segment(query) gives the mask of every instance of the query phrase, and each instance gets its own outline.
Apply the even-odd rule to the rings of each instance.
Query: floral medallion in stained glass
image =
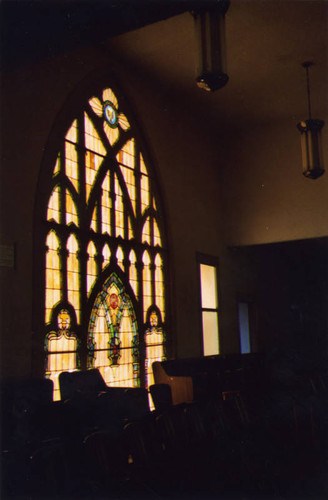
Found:
[[[104,116],[108,124],[111,128],[116,128],[118,125],[118,113],[116,108],[112,102],[110,101],[105,101],[103,104],[103,108]]]

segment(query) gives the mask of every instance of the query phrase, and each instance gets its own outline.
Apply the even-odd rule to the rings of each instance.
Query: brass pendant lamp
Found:
[[[199,87],[207,91],[214,91],[225,86],[229,79],[227,74],[226,61],[225,28],[225,16],[230,4],[230,0],[214,0],[199,2],[200,6],[192,11],[195,22],[195,32],[197,51],[197,55],[196,82]]]
[[[313,62],[307,61],[302,64],[306,71],[309,118],[309,119],[300,122],[296,125],[301,133],[302,164],[304,176],[311,179],[316,179],[321,176],[324,172],[321,137],[321,131],[325,122],[319,119],[312,119],[311,112],[310,90],[309,79],[309,67],[313,65]]]

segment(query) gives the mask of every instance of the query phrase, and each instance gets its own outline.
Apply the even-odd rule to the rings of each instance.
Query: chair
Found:
[[[61,397],[62,400],[71,399],[78,395],[85,394],[95,394],[105,390],[108,388],[101,374],[97,368],[84,371],[64,372],[59,373],[59,382]]]
[[[189,403],[193,401],[193,386],[192,377],[188,376],[171,376],[167,375],[160,361],[155,361],[152,365],[153,372],[155,384],[166,384],[171,387],[172,397],[172,401],[173,405],[184,403]]]
[[[169,384],[165,384],[154,384],[149,387],[149,391],[150,393],[156,410],[160,412],[168,410],[173,404],[171,387]]]

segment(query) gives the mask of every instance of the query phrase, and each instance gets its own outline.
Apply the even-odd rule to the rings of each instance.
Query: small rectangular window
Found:
[[[217,264],[215,259],[205,256],[198,256],[199,267],[200,285],[201,312],[202,322],[202,332],[203,354],[206,356],[219,354],[219,321],[218,298]]]
[[[250,316],[249,318],[250,310],[250,304],[247,302],[238,302],[238,319],[239,325],[240,347],[240,351],[242,354],[251,353],[250,327]]]

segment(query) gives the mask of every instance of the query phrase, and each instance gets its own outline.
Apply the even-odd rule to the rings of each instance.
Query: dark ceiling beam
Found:
[[[204,2],[184,0],[79,0],[2,0],[0,4],[1,24],[1,70],[8,71],[68,51],[84,47],[141,27],[160,21],[193,9]],[[210,0],[215,3],[222,0]]]

